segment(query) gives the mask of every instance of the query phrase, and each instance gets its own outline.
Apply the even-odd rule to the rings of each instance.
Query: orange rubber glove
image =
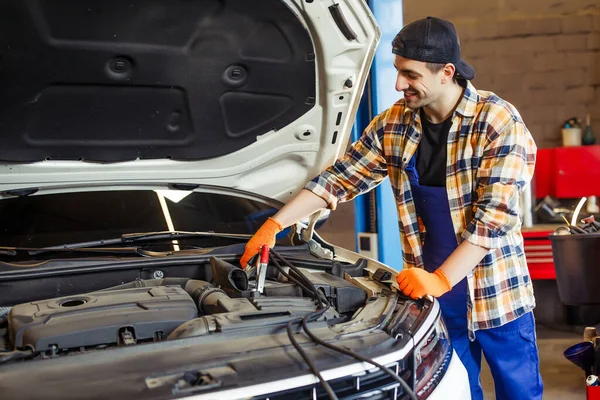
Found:
[[[252,257],[260,251],[261,246],[266,245],[270,248],[274,247],[276,240],[276,235],[284,229],[278,222],[271,218],[268,219],[251,238],[245,246],[245,251],[240,261],[241,267],[244,269]]]
[[[427,295],[438,297],[451,290],[452,287],[449,280],[443,271],[439,269],[432,273],[430,273],[420,268],[409,268],[403,270],[397,275],[396,279],[400,289],[404,294],[414,299],[419,299]]]

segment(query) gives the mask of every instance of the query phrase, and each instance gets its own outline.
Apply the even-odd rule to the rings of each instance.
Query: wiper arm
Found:
[[[94,253],[126,254],[134,254],[143,255],[141,251],[138,247],[109,247],[105,248],[89,247],[67,247],[55,246],[57,247],[37,248],[16,248],[13,254],[4,253],[4,255],[17,255],[16,251],[26,251],[30,255],[35,255],[54,252],[71,252]]]
[[[152,256],[151,252],[147,252],[137,247],[106,247],[108,248],[80,247],[72,248],[60,246],[49,248],[11,247],[0,247],[0,256],[18,257],[20,254],[35,255],[44,253],[59,252],[70,252],[93,253],[99,253],[104,254],[108,253],[113,254],[134,254],[146,256]]]
[[[121,235],[121,237],[115,238],[92,241],[73,243],[35,249],[30,249],[29,254],[34,255],[47,252],[83,249],[89,251],[96,247],[119,244],[128,244],[146,241],[161,240],[174,240],[183,238],[198,237],[214,237],[246,240],[250,239],[252,235],[246,234],[236,234],[218,233],[210,231],[204,232],[169,231],[156,232],[134,233]],[[122,249],[134,250],[138,252],[139,248],[120,248]],[[109,250],[112,252],[118,249],[109,249],[103,248],[98,251]],[[14,249],[7,248],[6,251],[14,251]],[[1,248],[0,255],[3,254]],[[15,255],[6,253],[6,255]]]
[[[130,243],[148,240],[155,240],[170,239],[174,240],[182,238],[199,237],[213,237],[237,239],[242,240],[248,240],[253,236],[249,234],[240,234],[218,233],[212,231],[204,232],[173,231],[163,231],[161,232],[133,233],[129,234],[125,234],[121,236],[122,243]]]
[[[45,247],[39,249],[40,251],[47,250],[51,251],[56,250],[63,250],[85,248],[92,248],[107,245],[121,244],[125,242],[120,238],[113,239],[99,240],[96,241],[80,242],[68,244],[64,244],[55,246]]]

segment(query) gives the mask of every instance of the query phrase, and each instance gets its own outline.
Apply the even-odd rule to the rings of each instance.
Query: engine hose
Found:
[[[217,310],[219,300],[225,301],[231,298],[222,290],[205,281],[191,279],[184,285],[184,290],[190,295],[197,305],[200,312],[206,314],[213,314]]]

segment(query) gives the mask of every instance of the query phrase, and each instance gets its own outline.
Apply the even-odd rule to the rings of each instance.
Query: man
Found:
[[[482,351],[494,378],[497,399],[542,399],[543,384],[540,375],[533,311],[535,300],[524,254],[519,211],[519,195],[532,178],[537,147],[515,107],[490,92],[477,91],[469,81],[474,78],[474,70],[461,59],[458,39],[453,23],[436,18],[429,17],[411,23],[401,30],[393,41],[394,64],[397,70],[396,90],[404,93],[404,97],[374,119],[357,142],[353,144],[344,157],[308,183],[300,193],[262,226],[248,243],[241,261],[243,267],[262,244],[274,245],[276,233],[325,206],[334,209],[339,201],[347,201],[375,187],[386,177],[390,178],[397,204],[404,268],[397,276],[398,288],[415,299],[431,294],[439,300],[454,348],[468,371],[473,400],[483,398],[479,377]]]

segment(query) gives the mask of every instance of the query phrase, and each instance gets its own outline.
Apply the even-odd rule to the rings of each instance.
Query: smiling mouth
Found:
[[[418,93],[414,92],[404,92],[404,95],[409,97],[414,96]]]

